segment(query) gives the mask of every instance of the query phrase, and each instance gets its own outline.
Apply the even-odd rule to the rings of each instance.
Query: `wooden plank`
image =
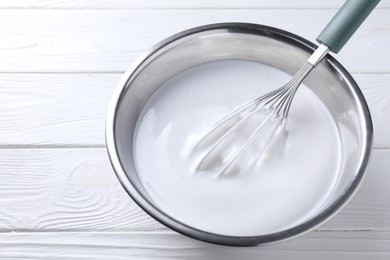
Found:
[[[280,9],[295,8],[338,8],[345,2],[342,0],[315,1],[307,0],[295,1],[285,0],[262,1],[246,0],[237,1],[235,0],[213,0],[215,1],[201,0],[196,1],[194,0],[185,1],[171,0],[160,1],[152,0],[95,0],[93,1],[87,0],[22,0],[14,1],[0,0],[0,8],[18,8],[22,9],[34,8],[57,9],[129,9],[144,8],[169,9],[218,8],[276,8]],[[378,6],[378,8],[389,7],[390,5],[388,1],[382,1]]]
[[[71,74],[2,74],[0,78],[0,102],[1,106],[0,113],[0,146],[10,147],[31,145],[48,146],[104,146],[104,129],[107,106],[116,84],[120,80],[121,74],[95,74],[91,75]],[[375,147],[390,147],[390,109],[390,74],[356,74],[355,78],[362,89],[370,107],[375,129]]]
[[[353,76],[360,87],[365,97],[369,107],[372,118],[374,129],[374,146],[384,148],[390,147],[390,93],[389,89],[390,83],[390,74],[386,74],[360,75],[358,74]]]
[[[3,38],[0,42],[0,72],[116,72],[125,70],[139,55],[164,38],[180,31],[203,24],[231,21],[250,22],[275,26],[295,33],[313,41],[317,35],[333,15],[336,10],[309,10],[245,9],[209,10],[205,9],[191,10],[154,10],[148,9],[134,10],[0,10],[0,34]],[[390,48],[386,48],[390,43],[390,34],[385,32],[390,31],[390,9],[377,9],[338,56],[339,60],[352,72],[390,72]]]
[[[91,233],[6,233],[0,235],[0,259],[91,259],[95,260],[104,259],[206,259],[316,259],[348,259],[359,260],[374,259],[378,260],[390,258],[390,232],[313,232],[296,239],[272,245],[253,247],[228,247],[209,244],[197,241],[178,234],[169,232],[147,233],[102,233],[95,232]]]
[[[122,188],[111,168],[105,149],[0,149],[0,230],[41,230],[48,231],[61,230],[65,231],[78,230],[137,230],[162,228],[161,226],[139,209]]]
[[[111,231],[158,230],[166,229],[148,216],[132,201],[120,185],[111,168],[105,149],[101,148],[87,149],[65,149],[0,149],[0,232],[13,231]],[[328,223],[318,229],[323,230],[390,230],[390,188],[389,162],[390,150],[374,150],[371,166],[363,185],[355,197],[344,210]]]
[[[104,129],[107,106],[115,86],[121,75],[87,75],[37,74],[24,75],[16,74],[4,75],[0,76],[0,104],[2,104],[0,111],[0,144],[7,145],[24,145],[28,144],[39,145],[68,145],[85,146],[104,145]]]

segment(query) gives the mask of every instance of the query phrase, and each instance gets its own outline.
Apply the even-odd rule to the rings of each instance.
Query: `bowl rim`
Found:
[[[127,176],[123,166],[119,158],[118,151],[115,144],[115,124],[117,111],[131,77],[144,62],[155,53],[170,44],[185,37],[202,32],[222,29],[242,33],[269,36],[286,40],[302,48],[306,48],[310,51],[314,51],[317,47],[317,45],[299,36],[284,30],[259,24],[235,22],[229,23],[218,23],[199,26],[178,33],[171,36],[160,42],[151,48],[136,60],[126,71],[116,86],[108,107],[106,122],[106,133],[105,137],[107,150],[111,164],[118,179],[125,190],[132,199],[146,212],[152,217],[164,225],[184,235],[206,242],[223,245],[234,246],[251,246],[287,240],[310,231],[322,223],[330,218],[343,208],[352,197],[360,185],[369,162],[371,152],[373,144],[373,130],[372,121],[368,106],[360,89],[355,81],[349,73],[335,58],[328,54],[326,59],[336,72],[344,76],[354,91],[355,97],[362,108],[365,127],[365,134],[363,139],[362,148],[363,153],[360,158],[355,177],[352,182],[336,200],[322,212],[314,217],[294,227],[278,232],[270,234],[255,236],[231,236],[212,233],[198,229],[185,224],[171,217],[153,206],[149,202],[138,190]]]

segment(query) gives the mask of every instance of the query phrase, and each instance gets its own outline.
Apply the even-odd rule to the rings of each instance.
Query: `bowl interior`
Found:
[[[107,137],[109,151],[112,158],[121,163],[113,165],[117,173],[126,189],[135,200],[147,211],[153,216],[165,224],[179,231],[199,238],[197,231],[178,222],[171,216],[166,216],[150,198],[138,178],[133,157],[133,138],[138,117],[145,103],[161,85],[173,75],[190,67],[210,61],[229,59],[240,59],[253,61],[269,65],[291,74],[295,73],[304,63],[312,52],[314,45],[292,34],[272,28],[257,25],[241,24],[221,24],[212,26],[196,28],[177,35],[163,42],[139,60],[126,74],[120,85],[112,117],[112,136]],[[365,169],[370,151],[372,139],[372,128],[369,113],[364,100],[356,84],[352,78],[334,58],[330,57],[323,60],[309,75],[304,82],[323,102],[331,114],[338,128],[342,147],[342,155],[341,176],[335,188],[329,197],[323,204],[316,216],[289,232],[254,238],[248,242],[231,242],[231,244],[248,244],[283,239],[310,229],[330,216],[346,202],[358,185]],[[203,240],[226,244],[227,238],[219,240],[218,236],[206,236],[200,231]],[[110,151],[110,139],[115,147],[115,151]]]

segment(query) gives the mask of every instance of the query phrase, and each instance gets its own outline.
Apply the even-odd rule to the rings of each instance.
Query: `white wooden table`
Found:
[[[162,39],[172,34],[197,25],[227,21],[241,21],[265,24],[291,31],[312,41],[344,1],[338,0],[317,1],[259,0],[193,0],[189,1],[171,0],[0,0],[0,259],[261,259],[390,259],[390,14],[390,1],[384,0],[338,56],[338,60],[352,73],[362,89],[372,113],[375,131],[375,147],[367,176],[361,188],[348,206],[329,222],[316,230],[294,240],[274,245],[246,248],[233,248],[213,245],[196,241],[169,230],[149,217],[127,196],[114,175],[105,150],[104,129],[106,108],[114,88],[121,75],[137,56]]]

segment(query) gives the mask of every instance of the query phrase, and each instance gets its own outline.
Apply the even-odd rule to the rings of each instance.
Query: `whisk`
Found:
[[[255,157],[247,161],[245,165],[249,166],[259,159],[267,148],[277,132],[281,129],[285,127],[293,98],[301,83],[315,66],[326,56],[329,51],[338,53],[379,2],[381,0],[348,0],[328,24],[317,38],[319,46],[294,76],[283,86],[263,96],[257,98],[235,109],[227,114],[206,131],[196,143],[193,149],[195,150],[206,147],[206,151],[202,154],[200,158],[196,163],[195,169],[199,171],[210,170],[214,172],[218,175],[223,175],[236,164],[242,154],[244,154],[253,143],[256,143]],[[256,126],[250,131],[245,131],[244,127],[252,117],[256,119]],[[240,137],[241,143],[236,142],[237,137]]]

